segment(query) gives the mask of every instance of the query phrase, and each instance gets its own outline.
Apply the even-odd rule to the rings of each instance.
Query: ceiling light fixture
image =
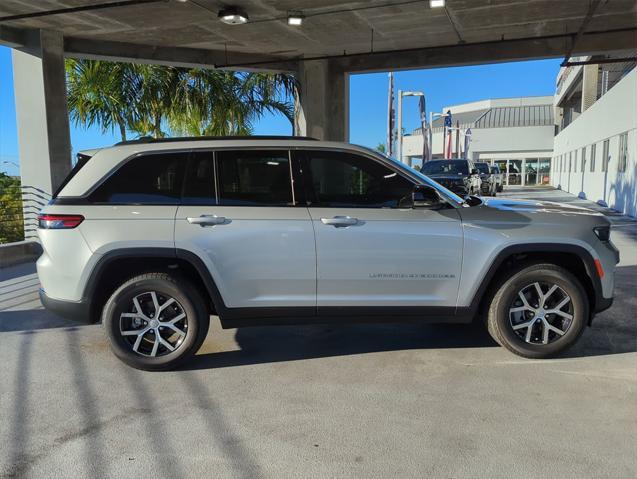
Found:
[[[445,0],[430,0],[430,8],[437,8],[444,7],[445,5]]]
[[[247,23],[249,19],[247,13],[243,10],[237,7],[228,7],[219,11],[218,16],[219,20],[224,23],[230,25],[238,25]]]
[[[288,15],[287,23],[291,26],[301,26],[305,17],[301,13],[297,12],[289,12]]]

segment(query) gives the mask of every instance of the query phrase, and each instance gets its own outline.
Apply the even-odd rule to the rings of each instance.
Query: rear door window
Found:
[[[288,150],[221,150],[216,152],[216,162],[219,205],[230,206],[294,206],[294,199],[292,191],[291,170]]]
[[[182,197],[182,204],[187,205],[213,205],[217,204],[216,197],[214,162],[214,153],[211,151],[195,151],[191,154],[186,172]]]

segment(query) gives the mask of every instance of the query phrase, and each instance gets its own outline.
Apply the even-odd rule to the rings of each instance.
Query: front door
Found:
[[[274,308],[307,307],[314,311],[315,305],[316,272],[314,234],[306,205],[297,206],[292,186],[291,175],[292,169],[288,150],[246,150],[195,151],[191,155],[187,171],[182,203],[177,212],[175,226],[175,246],[195,253],[205,262],[228,308]]]
[[[320,312],[322,307],[369,306],[456,306],[462,259],[462,224],[456,209],[452,207],[440,210],[416,209],[401,206],[414,190],[412,181],[381,162],[365,156],[348,153],[309,150],[303,153],[303,175],[308,195],[308,207],[312,220],[316,237],[317,265],[317,304]]]

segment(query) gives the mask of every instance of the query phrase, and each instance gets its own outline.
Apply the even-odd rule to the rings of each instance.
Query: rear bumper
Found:
[[[75,302],[56,299],[47,296],[43,289],[39,290],[40,301],[46,309],[61,317],[82,323],[91,323],[90,312],[90,303],[83,301]]]

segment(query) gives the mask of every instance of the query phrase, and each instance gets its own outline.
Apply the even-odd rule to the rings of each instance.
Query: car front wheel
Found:
[[[494,340],[517,355],[538,359],[552,357],[568,349],[582,335],[589,313],[589,305],[585,291],[578,279],[565,269],[553,264],[534,264],[522,268],[513,273],[494,290],[487,316],[487,327]]]
[[[204,301],[195,287],[185,280],[177,280],[166,273],[148,273],[133,278],[125,282],[111,295],[103,310],[102,321],[112,349],[115,355],[121,360],[134,368],[146,370],[162,370],[173,369],[193,356],[204,341],[209,328],[209,315]]]

